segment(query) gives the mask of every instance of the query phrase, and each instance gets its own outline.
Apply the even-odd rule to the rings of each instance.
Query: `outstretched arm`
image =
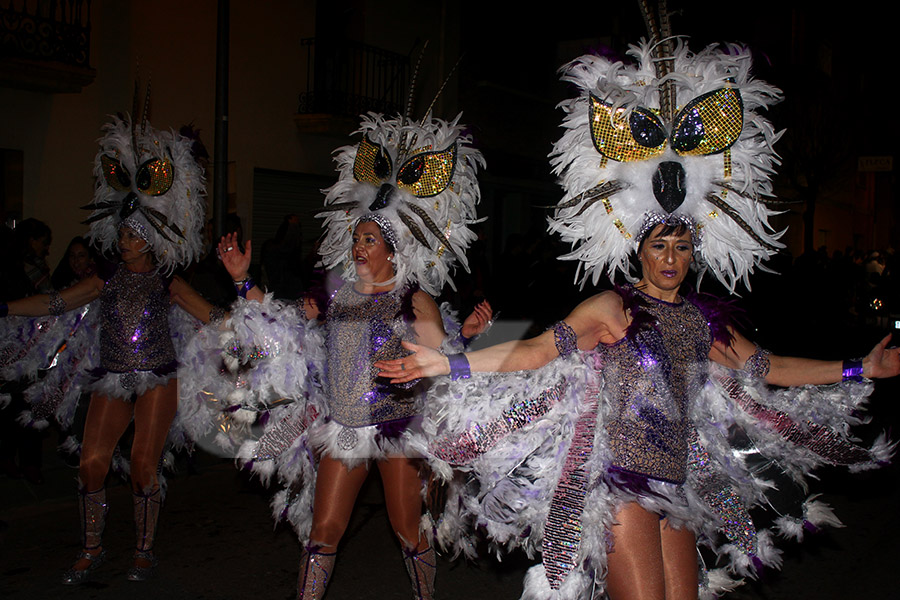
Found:
[[[538,336],[527,340],[512,341],[465,354],[472,371],[481,372],[504,372],[535,369],[545,365],[558,356],[554,331],[549,330]],[[578,349],[591,349],[611,335],[611,324],[621,312],[621,299],[616,295],[601,294],[585,301],[576,308],[565,320],[577,336]],[[435,350],[419,345],[404,342],[404,346],[415,353],[402,359],[375,362],[375,367],[381,369],[381,376],[389,378],[393,382],[405,382],[416,378],[450,374],[450,363],[448,357]]]
[[[98,298],[105,283],[96,274],[81,281],[70,287],[58,292],[59,296],[64,303],[64,310],[72,310],[89,303]],[[8,314],[13,315],[34,317],[47,315],[51,314],[51,302],[55,294],[40,294],[8,302]]]
[[[816,385],[840,382],[843,377],[843,361],[827,361],[795,357],[769,355],[770,366],[769,372],[765,379],[767,383],[784,387],[800,385]],[[892,335],[886,335],[862,361],[863,370],[862,375],[869,378],[881,378],[892,377],[900,374],[900,349],[887,347]],[[747,361],[756,351],[756,346],[737,332],[733,332],[734,340],[731,346],[715,342],[710,353],[710,359],[731,369],[742,369]]]
[[[180,277],[174,276],[169,286],[169,290],[171,299],[187,312],[194,317],[207,324],[211,320],[214,306],[205,299]],[[220,310],[220,316],[224,316],[224,311]]]
[[[254,284],[250,278],[249,273],[252,251],[251,241],[246,241],[246,251],[241,251],[236,234],[230,233],[222,237],[218,247],[218,254],[236,286],[246,284],[250,286],[245,295],[247,299],[261,302],[264,298],[264,291]]]

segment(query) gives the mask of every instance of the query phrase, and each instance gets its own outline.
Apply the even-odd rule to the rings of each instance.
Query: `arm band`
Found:
[[[856,359],[858,360],[844,360],[842,366],[842,381],[853,381],[858,382],[863,380],[863,369],[862,360]]]
[[[66,312],[66,303],[57,290],[53,290],[47,295],[49,296],[48,309],[50,315],[59,316]]]
[[[209,310],[209,323],[218,323],[223,321],[225,317],[225,311],[222,307],[214,306]]]
[[[560,356],[566,358],[577,350],[577,336],[572,328],[568,324],[563,321],[558,321],[552,328],[554,332],[554,339],[556,347]]]
[[[6,303],[0,303],[0,318],[5,317],[8,315],[8,304]]]
[[[449,362],[451,379],[455,381],[459,379],[468,379],[471,375],[470,366],[467,358],[464,353],[460,353],[456,354],[452,354],[447,356]]]
[[[753,377],[760,379],[765,379],[770,370],[770,352],[757,345],[756,350],[746,361],[743,370]]]
[[[238,281],[234,281],[237,293],[239,297],[246,299],[247,293],[256,285],[252,278],[248,275],[245,279]]]

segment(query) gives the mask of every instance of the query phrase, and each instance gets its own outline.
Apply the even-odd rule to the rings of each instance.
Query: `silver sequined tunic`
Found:
[[[408,418],[417,414],[419,407],[415,391],[387,384],[385,380],[376,378],[377,370],[373,365],[376,360],[388,360],[408,355],[400,343],[406,328],[398,314],[402,299],[398,293],[388,292],[369,295],[355,291],[352,284],[347,284],[337,291],[328,309],[326,324],[327,382],[331,418],[341,424],[350,427],[360,427]]]
[[[706,380],[711,337],[708,323],[696,306],[684,300],[677,304],[667,303],[636,292],[642,300],[642,310],[654,317],[656,322],[612,345],[600,344],[596,350],[601,360],[604,380],[604,400],[609,406],[607,429],[613,466],[632,473],[668,482],[683,483],[686,475],[689,431],[688,412],[690,399],[697,397]]]
[[[109,372],[118,373],[141,371],[156,371],[160,374],[174,369],[176,360],[175,351],[169,330],[168,314],[170,299],[166,279],[156,272],[135,273],[120,265],[106,283],[100,295],[101,309],[100,347],[101,368]]]

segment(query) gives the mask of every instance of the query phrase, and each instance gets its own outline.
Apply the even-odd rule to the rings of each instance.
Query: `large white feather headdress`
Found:
[[[113,116],[112,121],[104,126],[99,150],[94,161],[95,190],[93,202],[83,208],[93,211],[85,223],[91,225],[87,237],[99,245],[104,253],[117,250],[118,231],[123,225],[133,228],[147,242],[160,270],[168,274],[179,266],[185,266],[199,258],[203,248],[202,231],[205,215],[205,183],[202,170],[192,152],[192,140],[174,131],[157,131],[148,122],[133,123],[130,116]]]
[[[663,222],[687,223],[698,245],[701,272],[709,268],[729,290],[783,246],[767,221],[772,212],[764,203],[772,194],[771,175],[779,161],[772,147],[781,134],[758,111],[780,99],[780,90],[752,77],[750,51],[735,45],[711,46],[694,55],[681,40],[669,40],[656,46],[646,42],[629,50],[633,66],[591,55],[581,57],[562,68],[563,79],[577,85],[581,95],[560,105],[566,113],[562,127],[566,130],[551,153],[554,170],[566,191],[548,225],[574,248],[560,258],[581,261],[584,268],[583,282],[590,278],[595,285],[603,272],[612,277],[617,269],[629,276],[629,255],[636,251],[639,237],[648,227]],[[662,44],[668,47],[663,56],[657,50]]]
[[[484,165],[482,154],[471,146],[471,138],[463,134],[464,127],[459,124],[460,115],[450,122],[433,118],[430,113],[419,122],[400,117],[386,118],[381,114],[370,113],[363,117],[358,132],[363,138],[357,145],[339,148],[335,153],[339,181],[326,191],[325,208],[318,216],[324,217],[325,235],[319,251],[326,269],[344,265],[344,279],[354,280],[356,275],[351,256],[351,242],[353,230],[361,217],[372,213],[389,221],[395,234],[395,280],[398,285],[414,282],[431,295],[438,295],[446,282],[452,285],[451,274],[456,263],[468,270],[465,252],[476,236],[469,227],[476,219],[476,205],[481,197],[475,172]]]

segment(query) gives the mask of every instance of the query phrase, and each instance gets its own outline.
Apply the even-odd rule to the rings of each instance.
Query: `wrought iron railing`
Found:
[[[90,16],[91,0],[0,0],[0,55],[34,60],[55,61],[75,66],[88,68],[90,56],[90,37],[91,25]]]
[[[306,90],[300,94],[298,112],[302,114],[322,113],[326,114],[355,117],[368,111],[396,113],[403,109],[409,80],[410,65],[408,57],[361,43],[313,38],[308,38],[301,41],[306,54],[307,74]]]

